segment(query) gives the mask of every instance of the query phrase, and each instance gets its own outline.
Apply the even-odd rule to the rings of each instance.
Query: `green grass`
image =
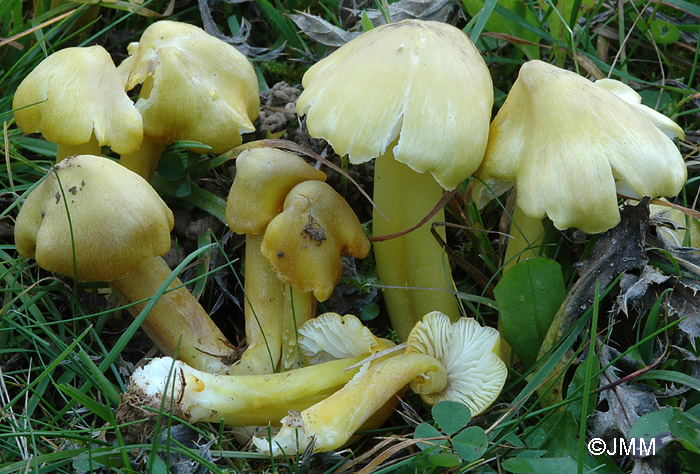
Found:
[[[115,58],[124,59],[128,42],[135,41],[157,13],[167,12],[170,1],[152,0],[138,10],[125,1],[99,7],[68,3],[51,8],[49,0],[0,2],[0,119],[3,123],[0,171],[0,473],[33,472],[168,472],[168,465],[180,456],[198,463],[213,472],[330,472],[355,462],[355,472],[499,472],[554,472],[553,461],[585,473],[598,466],[599,473],[630,472],[632,459],[587,456],[585,444],[600,422],[594,413],[604,411],[612,391],[599,392],[600,376],[615,363],[620,377],[637,373],[634,383],[656,396],[656,403],[684,413],[689,430],[672,434],[679,440],[700,436],[700,387],[694,375],[698,352],[685,336],[688,330],[670,309],[698,301],[683,285],[696,289],[700,275],[679,256],[646,243],[652,266],[672,279],[649,288],[641,308],[631,308],[629,316],[609,317],[622,293],[620,278],[596,294],[595,302],[529,370],[515,364],[501,396],[486,414],[471,419],[469,436],[445,431],[445,422],[409,393],[405,398],[426,425],[416,433],[436,432],[444,441],[441,447],[419,450],[413,438],[416,426],[397,415],[353,447],[354,454],[300,456],[299,461],[271,460],[238,442],[229,427],[200,423],[189,429],[190,442],[174,433],[181,422],[163,413],[157,419],[164,436],[127,441],[129,427],[116,421],[116,410],[133,366],[147,354],[150,344],[138,330],[139,321],[120,315],[123,308],[101,283],[80,283],[40,270],[34,261],[19,257],[11,234],[22,201],[51,167],[55,146],[36,135],[25,136],[12,121],[13,92],[30,71],[49,54],[69,46],[103,44]],[[459,6],[466,16],[457,20],[485,57],[494,81],[497,108],[502,105],[522,63],[536,58],[594,77],[613,77],[634,86],[647,104],[673,118],[688,134],[680,149],[688,161],[698,160],[700,113],[698,82],[700,7],[682,0],[625,2],[529,0],[464,0]],[[298,85],[305,70],[329,50],[299,30],[287,14],[304,9],[339,27],[343,20],[335,0],[321,2],[262,0],[240,4],[218,3],[211,9],[222,34],[233,34],[244,19],[253,25],[248,44],[285,53],[273,59],[251,58],[264,85],[283,80]],[[466,197],[466,184],[454,205],[449,205],[448,243],[451,247],[457,287],[467,313],[494,327],[498,316],[493,288],[501,278],[505,199],[479,211]],[[231,298],[244,298],[231,272],[242,273],[239,249],[219,226],[184,251],[182,269],[205,309],[222,305],[230,314],[217,320],[234,335],[244,329]],[[180,159],[153,182],[170,203],[194,219],[210,215],[222,222],[226,195],[217,195],[210,185],[230,182],[228,156],[207,161],[174,145],[169,156]],[[596,240],[552,229],[545,255],[559,262],[568,292],[578,279],[574,263],[586,257]],[[700,453],[679,441],[664,449],[669,462],[680,462],[684,473],[698,473]],[[698,165],[689,168],[688,182],[676,203],[693,208],[698,196]],[[170,18],[202,25],[196,2],[176,2]],[[382,337],[391,334],[382,313],[369,323]],[[543,407],[548,387],[562,387],[558,403]],[[619,351],[609,364],[599,364],[603,344]],[[359,267],[359,281],[376,282],[373,270]],[[375,436],[393,438],[374,451]],[[367,201],[358,198],[362,212],[369,216]],[[216,252],[229,251],[227,259],[216,260]],[[470,444],[484,433],[487,444]],[[379,0],[367,8],[388,7]],[[698,314],[688,311],[682,315],[697,320]]]

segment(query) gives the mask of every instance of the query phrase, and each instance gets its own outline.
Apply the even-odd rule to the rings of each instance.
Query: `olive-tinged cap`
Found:
[[[64,145],[80,145],[89,142],[93,134],[100,145],[110,146],[114,151],[121,154],[133,152],[141,145],[143,133],[141,116],[126,93],[123,81],[106,50],[100,46],[67,48],[54,53],[42,61],[20,84],[13,99],[14,116],[17,124],[25,133],[40,133],[51,142]]]
[[[119,67],[129,90],[139,84],[143,84],[136,106],[143,116],[144,130],[154,140],[163,143],[170,143],[176,140],[193,140],[210,146],[213,153],[220,153],[241,144],[241,134],[254,131],[253,123],[259,112],[259,91],[257,77],[250,62],[232,46],[210,35],[200,28],[189,24],[171,21],[159,21],[148,27],[141,37],[139,42],[130,44],[128,48],[130,55]]]
[[[314,295],[319,301],[323,301],[329,297],[341,276],[343,267],[341,256],[349,254],[362,259],[369,253],[370,244],[356,215],[347,202],[326,183],[319,181],[305,181],[292,188],[285,201],[283,212],[277,215],[268,225],[262,241],[261,252],[284,281],[302,291],[313,291]]]
[[[308,180],[325,181],[327,175],[304,161],[301,157],[273,148],[266,147],[246,150],[236,158],[236,175],[228,196],[226,211],[226,220],[229,226],[234,232],[242,234],[262,234],[269,222],[282,211],[285,199],[290,190],[299,183]]]
[[[538,61],[531,61],[523,65],[506,101],[491,125],[488,145],[483,164],[476,175],[498,194],[514,184],[517,190],[518,204],[525,214],[533,219],[548,216],[559,229],[574,227],[590,233],[604,232],[620,221],[616,192],[634,197],[645,196],[676,196],[686,181],[686,168],[679,150],[669,137],[683,137],[683,131],[666,117],[643,105],[638,94],[618,81],[606,80],[594,83],[572,72]],[[478,204],[483,205],[494,195],[477,181],[473,195]]]
[[[297,113],[307,115],[306,123],[311,136],[325,138],[339,155],[348,155],[351,163],[361,163],[381,155],[398,138],[393,154],[396,159],[420,173],[430,173],[444,189],[453,189],[477,169],[483,157],[486,144],[493,100],[493,90],[489,71],[476,48],[462,31],[450,25],[433,21],[407,20],[380,26],[354,39],[309,69],[303,77],[304,90],[297,102]]]
[[[445,314],[433,312],[426,315],[414,328],[408,336],[406,353],[418,352],[429,355],[439,360],[445,367],[448,379],[447,386],[444,390],[434,393],[427,393],[414,381],[410,387],[419,394],[426,403],[433,405],[442,400],[462,401],[470,408],[472,415],[480,414],[497,398],[505,383],[507,376],[507,368],[498,355],[500,344],[500,337],[498,331],[489,327],[483,327],[472,318],[463,317],[453,324]]]
[[[173,214],[151,186],[144,179],[109,159],[89,155],[70,156],[52,168],[43,182],[29,194],[18,215],[15,228],[15,241],[18,252],[28,258],[34,257],[42,268],[69,276],[74,276],[73,260],[74,256],[71,240],[71,227],[74,240],[77,278],[84,281],[108,281],[124,277],[153,257],[166,253],[170,247],[170,231],[173,226]]]

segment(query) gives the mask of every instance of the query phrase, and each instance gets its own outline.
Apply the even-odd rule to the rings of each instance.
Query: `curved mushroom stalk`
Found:
[[[258,450],[275,455],[292,454],[303,451],[314,438],[314,452],[334,450],[345,444],[359,427],[379,408],[392,398],[407,384],[430,405],[442,400],[452,400],[465,403],[475,415],[482,412],[496,399],[506,381],[507,371],[505,365],[496,354],[499,342],[498,332],[492,328],[483,328],[472,318],[462,318],[453,324],[445,314],[434,312],[427,315],[415,327],[409,336],[405,353],[373,362],[363,368],[347,385],[324,400],[301,412],[292,412],[282,420],[283,426],[272,439],[256,438],[254,442]]]
[[[141,117],[126,93],[123,81],[108,52],[100,46],[67,48],[52,54],[42,61],[19,85],[13,99],[13,112],[17,125],[26,133],[41,133],[47,140],[58,144],[57,163],[69,155],[100,155],[102,145],[110,146],[116,153],[129,153],[137,149],[142,141],[143,129]]]
[[[326,174],[315,169],[298,156],[271,148],[257,148],[242,152],[236,160],[236,175],[227,200],[226,219],[232,231],[246,235],[245,288],[246,292],[245,327],[248,347],[241,357],[241,362],[232,367],[232,374],[261,374],[275,372],[282,352],[288,357],[293,357],[294,349],[282,349],[283,334],[290,334],[290,326],[294,328],[294,316],[297,328],[305,321],[312,317],[315,307],[307,295],[295,293],[294,301],[295,307],[291,307],[291,296],[285,296],[285,284],[278,279],[277,275],[261,252],[263,233],[271,220],[282,211],[286,196],[293,187],[304,180],[325,180]]]
[[[321,452],[333,450],[343,446],[366,421],[372,415],[383,406],[411,381],[419,377],[424,380],[423,390],[444,390],[447,384],[447,375],[442,364],[432,356],[414,353],[397,355],[381,362],[366,366],[349,382],[340,390],[307,409],[302,411],[290,411],[288,416],[282,419],[282,428],[271,440],[263,438],[252,438],[258,451],[276,456],[301,452],[314,440],[314,452]]]
[[[71,156],[55,166],[44,181],[29,195],[18,215],[15,228],[15,240],[18,252],[28,258],[34,257],[42,268],[76,278],[80,281],[108,281],[124,303],[136,303],[151,297],[172,272],[160,256],[170,249],[170,231],[173,225],[173,216],[171,211],[148,183],[136,174],[106,158],[94,156]],[[226,339],[194,297],[184,287],[173,289],[182,284],[175,278],[169,291],[162,296],[147,315],[143,327],[159,348],[167,355],[173,355],[179,345],[179,357],[201,370],[214,371],[226,370],[225,356],[232,352]],[[133,315],[137,315],[146,303],[140,303],[129,308]]]
[[[261,251],[281,278],[293,288],[294,305],[298,307],[314,309],[316,300],[324,301],[329,297],[341,276],[343,267],[341,256],[348,254],[364,259],[370,249],[370,244],[355,213],[343,198],[324,182],[309,180],[296,185],[286,197],[283,211],[270,221],[265,232],[261,247]],[[296,311],[284,314],[284,323],[289,330],[285,332],[282,366],[285,370],[296,365],[294,356],[296,344],[296,334],[290,321],[295,321],[299,328],[299,322],[313,317],[312,311],[300,314]]]
[[[241,134],[254,131],[253,121],[259,114],[259,94],[257,77],[250,62],[232,46],[210,35],[200,28],[189,24],[164,20],[152,24],[143,33],[138,43],[131,43],[128,48],[130,56],[118,67],[129,90],[142,83],[140,95],[135,105],[143,117],[144,143],[139,151],[122,154],[122,163],[148,180],[156,168],[164,145],[179,140],[196,141],[208,146],[211,153],[221,153],[242,144]]]

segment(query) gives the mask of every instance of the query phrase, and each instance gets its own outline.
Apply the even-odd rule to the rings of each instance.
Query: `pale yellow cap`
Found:
[[[533,218],[549,217],[558,229],[573,227],[592,233],[602,232],[616,225],[620,219],[616,193],[632,196],[676,196],[685,184],[687,172],[682,156],[670,137],[683,137],[683,131],[669,119],[642,104],[639,95],[627,86],[617,81],[605,80],[594,83],[572,72],[538,61],[531,61],[523,65],[506,101],[491,125],[488,145],[484,162],[476,175],[492,188],[497,196],[512,184],[516,186],[518,204],[526,215]],[[473,195],[477,204],[483,205],[494,195],[477,181]]]
[[[406,20],[398,23],[384,25],[363,34],[345,45],[309,69],[303,77],[304,90],[297,103],[298,114],[307,116],[306,123],[311,136],[325,138],[339,155],[348,155],[351,163],[361,163],[381,155],[398,138],[393,154],[396,159],[420,173],[430,173],[444,189],[453,189],[476,170],[482,160],[486,144],[493,100],[492,82],[488,69],[476,48],[462,31],[450,25],[433,21]]]
[[[71,243],[71,224],[75,245],[75,257],[78,279],[82,281],[108,281],[124,277],[153,257],[164,254],[171,248],[170,231],[173,226],[173,214],[148,182],[135,173],[106,158],[88,155],[70,156],[53,167],[44,181],[29,194],[18,215],[15,228],[15,241],[18,252],[28,258],[34,257],[41,268],[69,276],[74,276],[73,259],[74,255]]]
[[[46,140],[63,145],[80,145],[89,142],[93,133],[99,145],[108,145],[116,152],[122,154],[135,151],[141,144],[143,133],[141,116],[126,93],[123,81],[106,50],[100,46],[67,48],[54,53],[42,61],[20,84],[13,99],[14,116],[17,124],[25,133],[41,133]]]
[[[145,30],[138,43],[131,43],[128,48],[130,55],[119,67],[129,90],[139,84],[143,84],[136,106],[143,116],[145,133],[157,142],[170,143],[176,140],[193,140],[210,146],[213,153],[221,153],[242,143],[241,134],[254,131],[253,123],[259,112],[259,91],[257,77],[251,63],[232,46],[210,35],[200,28],[184,23],[164,20],[154,23]]]

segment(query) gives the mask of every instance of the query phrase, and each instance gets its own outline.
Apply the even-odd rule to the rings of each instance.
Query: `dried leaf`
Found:
[[[346,31],[330,23],[318,16],[302,12],[297,14],[290,14],[289,16],[299,28],[301,32],[305,34],[318,43],[331,47],[338,48],[362,33]]]
[[[415,19],[444,22],[450,23],[456,13],[461,16],[461,11],[458,7],[458,3],[453,0],[401,0],[389,5],[388,12],[392,22],[398,22],[407,19]],[[375,27],[386,23],[381,11],[376,9],[368,9],[363,11]],[[351,12],[359,16],[363,10],[351,10]]]
[[[635,303],[645,295],[649,287],[653,284],[660,284],[666,282],[671,276],[665,274],[653,267],[645,266],[642,273],[639,277],[629,274],[626,275],[621,282],[621,292],[618,298],[618,303],[623,313],[628,316],[628,305],[630,302]]]
[[[669,304],[670,308],[668,313],[686,318],[680,322],[678,327],[686,336],[695,350],[695,339],[700,337],[700,295],[697,287],[692,287],[686,285],[681,282],[674,284],[674,289]],[[694,282],[696,286],[698,282]]]

